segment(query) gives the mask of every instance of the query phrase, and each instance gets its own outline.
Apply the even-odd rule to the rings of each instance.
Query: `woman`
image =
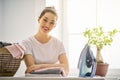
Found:
[[[39,17],[38,20],[39,25],[39,29],[37,33],[33,36],[32,36],[27,39],[22,41],[22,45],[26,48],[25,52],[25,56],[24,58],[27,69],[26,69],[25,73],[28,73],[35,70],[43,68],[54,67],[59,67],[63,68],[66,74],[67,75],[68,75],[69,69],[68,59],[67,58],[64,47],[61,41],[50,35],[49,34],[50,31],[55,28],[57,19],[57,14],[54,8],[50,7],[46,7],[42,12]]]

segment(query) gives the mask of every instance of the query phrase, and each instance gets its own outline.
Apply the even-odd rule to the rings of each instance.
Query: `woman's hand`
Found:
[[[34,64],[34,60],[32,56],[33,55],[26,55],[25,57],[25,61],[27,68],[25,72],[25,73],[29,73],[35,70],[41,69],[49,67],[60,67],[64,69],[67,76],[69,72],[69,64],[67,59],[66,54],[62,54],[59,56],[59,60],[60,64]],[[31,60],[32,60],[32,61],[31,62]]]
[[[40,65],[33,65],[29,67],[28,67],[25,72],[25,73],[29,73],[35,70],[41,69]]]

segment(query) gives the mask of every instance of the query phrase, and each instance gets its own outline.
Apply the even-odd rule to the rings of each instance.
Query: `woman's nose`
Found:
[[[46,27],[50,27],[50,23],[48,21],[45,25]]]

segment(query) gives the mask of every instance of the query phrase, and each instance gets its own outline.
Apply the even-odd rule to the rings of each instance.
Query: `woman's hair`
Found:
[[[39,17],[40,19],[45,13],[49,12],[53,14],[57,17],[58,17],[57,14],[56,9],[53,7],[45,7],[45,8],[41,13]]]

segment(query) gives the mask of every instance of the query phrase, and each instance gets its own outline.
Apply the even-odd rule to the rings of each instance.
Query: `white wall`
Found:
[[[35,24],[36,22],[36,15],[38,11],[37,10],[41,11],[40,10],[46,5],[43,6],[44,3],[45,5],[44,1],[45,2],[44,0],[0,0],[0,4],[3,4],[1,5],[3,8],[4,9],[0,9],[3,14],[3,20],[2,18],[3,24],[3,25],[0,30],[4,31],[3,32],[0,38],[0,40],[8,42],[18,42],[28,37],[29,36],[34,34],[35,31],[36,33],[37,27]],[[35,9],[36,8],[38,9]]]
[[[1,30],[2,26],[2,0],[0,0],[0,33],[3,33],[2,32],[2,28]],[[0,35],[1,38],[1,34]]]
[[[32,35],[34,35],[34,34],[37,30],[38,26],[37,25],[37,18],[39,15],[41,11],[45,6],[45,0],[0,0],[0,41],[9,42],[15,43],[20,41]],[[15,76],[19,76],[24,74],[25,68],[26,68],[24,63],[22,60],[21,65]]]

